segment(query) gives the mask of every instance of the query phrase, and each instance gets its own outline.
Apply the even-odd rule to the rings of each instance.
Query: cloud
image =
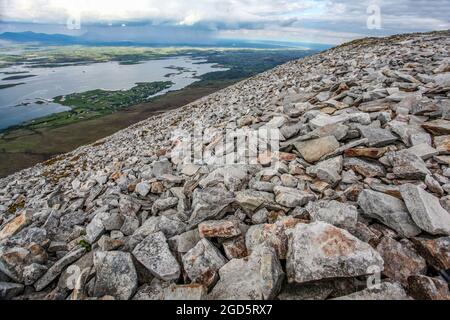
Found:
[[[80,16],[83,25],[128,25],[175,26],[213,32],[224,37],[269,38],[288,40],[307,39],[319,42],[336,43],[367,35],[375,36],[414,31],[424,31],[450,28],[448,13],[450,9],[450,0],[329,0],[163,0],[18,0],[0,0],[0,22],[14,22],[64,25],[69,17]],[[372,30],[367,28],[367,8],[374,4],[380,7],[381,13],[381,29]]]

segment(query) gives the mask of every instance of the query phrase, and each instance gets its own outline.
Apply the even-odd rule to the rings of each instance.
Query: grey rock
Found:
[[[276,196],[276,202],[281,205],[290,208],[300,207],[306,205],[307,203],[316,199],[315,195],[313,194],[296,189],[278,186],[274,188],[274,192]]]
[[[359,129],[363,137],[368,139],[368,143],[369,147],[382,147],[394,143],[398,138],[392,134],[390,130],[378,128],[376,128],[369,126],[361,126],[357,128]]]
[[[273,194],[267,192],[248,190],[244,190],[246,191],[236,192],[236,202],[245,210],[250,212],[254,212],[261,209],[265,206],[275,203],[275,198]]]
[[[311,175],[318,178],[322,181],[326,182],[332,186],[335,186],[341,179],[340,175],[342,171],[343,167],[343,157],[339,155],[338,157],[332,158],[321,162],[314,166],[307,168],[307,174]]]
[[[172,197],[164,199],[159,199],[155,201],[152,207],[152,213],[155,214],[159,213],[159,212],[163,211],[176,207],[178,203],[179,199],[175,197]]]
[[[126,216],[135,216],[139,211],[141,207],[141,205],[133,198],[129,196],[125,196],[123,194],[120,198],[119,205],[119,209],[122,214]]]
[[[416,224],[409,213],[404,203],[400,200],[392,196],[382,193],[366,189],[361,192],[358,198],[358,204],[366,215],[379,221],[398,232],[401,235],[405,237],[413,237],[421,233],[421,231]]]
[[[180,275],[180,266],[170,251],[166,238],[162,232],[157,232],[157,233],[150,235],[135,248],[133,252],[134,257],[157,278],[166,281],[177,280]]]
[[[182,233],[186,230],[187,226],[186,224],[178,220],[174,219],[170,219],[165,216],[154,216],[147,219],[144,223],[140,228],[135,231],[134,235],[140,235],[146,237],[151,234],[157,232],[162,231],[166,237],[166,238],[170,238]]]
[[[164,293],[164,300],[168,301],[172,300],[179,301],[198,301],[205,300],[207,296],[207,289],[203,285],[192,284],[188,285],[172,285],[165,289],[163,295]]]
[[[46,273],[48,269],[46,266],[35,263],[32,264],[25,267],[23,273],[24,283],[27,287],[33,284]]]
[[[124,220],[124,222],[120,230],[124,235],[130,235],[134,234],[139,227],[140,224],[138,219],[136,217],[130,216],[126,216]]]
[[[192,281],[192,282],[205,285],[207,287],[213,286],[218,279],[218,270],[227,263],[226,259],[212,243],[206,239],[202,239],[197,245],[184,255],[182,259],[184,268],[187,274]]]
[[[281,289],[282,283],[284,278],[284,274],[274,249],[270,247],[260,246],[254,250],[252,254],[247,258],[243,259],[234,259],[230,261],[220,269],[219,273],[220,279],[209,295],[209,299],[218,300],[270,300],[275,298]]]
[[[119,300],[128,300],[135,294],[138,284],[138,279],[136,270],[130,253],[120,252],[103,252],[99,251],[94,254],[94,264],[96,271],[96,278],[94,290],[94,297],[112,296]]]
[[[439,155],[439,150],[436,149],[430,146],[429,144],[425,143],[419,143],[421,144],[417,144],[412,147],[408,149],[407,149],[409,153],[414,154],[420,157],[421,159],[426,160],[433,157],[434,156]]]
[[[169,239],[169,244],[172,249],[173,250],[180,253],[186,253],[194,247],[201,240],[198,229],[194,229],[181,234],[176,236]]]
[[[87,241],[92,244],[96,242],[106,231],[106,230],[103,224],[103,220],[109,218],[109,215],[110,216],[108,212],[101,212],[97,214],[87,226],[86,229],[86,233]]]
[[[373,161],[369,161],[357,158],[344,158],[344,168],[353,170],[355,172],[365,177],[371,178],[378,177],[384,177],[386,174],[386,170],[382,165],[377,162]]]
[[[165,174],[171,174],[172,172],[172,166],[170,162],[166,160],[162,161],[158,161],[153,163],[152,173],[154,177],[159,178]]]
[[[351,229],[355,227],[358,219],[358,214],[357,210],[354,206],[340,202],[334,201],[327,201],[311,202],[306,206],[306,210],[309,214],[312,221],[321,221],[326,222],[340,228]]]
[[[407,151],[400,152],[395,152],[387,156],[388,157],[393,167],[393,173],[396,178],[401,179],[406,179],[423,180],[427,175],[431,174],[423,160],[417,155],[411,153]]]
[[[124,223],[124,216],[118,212],[111,212],[108,217],[107,217],[101,220],[106,231],[120,230],[122,227]]]
[[[203,221],[213,219],[220,219],[226,212],[229,207],[234,201],[234,195],[222,188],[218,187],[211,187],[213,188],[200,189],[196,189],[193,194],[192,207],[192,213],[189,220],[189,225],[194,227]]]
[[[24,286],[20,284],[14,283],[0,282],[0,300],[9,300],[19,295],[23,292],[24,288]]]
[[[36,282],[35,281],[34,287],[38,292],[44,289],[60,275],[65,268],[82,257],[85,253],[85,248],[76,248],[70,252],[65,256],[50,267],[46,273]]]
[[[135,192],[139,194],[142,197],[146,197],[150,192],[151,186],[146,182],[141,182],[136,185]]]
[[[322,138],[301,142],[294,143],[295,147],[306,161],[310,163],[314,163],[318,161],[326,155],[331,153],[341,146],[334,136],[328,136]]]
[[[450,213],[445,210],[440,204],[439,199],[417,186],[410,184],[405,184],[400,187],[401,194],[409,211],[411,214],[412,218],[421,229],[433,235],[450,235]]]
[[[151,282],[143,285],[139,287],[135,295],[132,300],[143,301],[153,301],[164,300],[164,291],[172,284],[169,282],[163,282],[155,277]]]
[[[404,289],[401,285],[397,283],[384,282],[378,286],[371,288],[342,297],[335,299],[336,300],[361,300],[359,301],[368,300],[411,300],[411,297],[409,297]]]

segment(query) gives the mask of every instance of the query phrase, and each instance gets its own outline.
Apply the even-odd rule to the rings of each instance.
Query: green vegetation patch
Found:
[[[67,106],[73,107],[73,111],[80,111],[84,112],[88,110],[92,112],[102,112],[102,110],[116,110],[148,101],[149,97],[153,96],[159,92],[169,88],[174,84],[170,81],[163,81],[161,82],[141,83],[137,83],[137,85],[129,90],[108,91],[99,89],[80,93],[75,93],[65,96],[55,97],[54,102]]]

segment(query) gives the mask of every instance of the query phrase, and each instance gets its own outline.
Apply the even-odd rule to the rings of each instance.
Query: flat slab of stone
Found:
[[[65,256],[59,260],[54,264],[48,270],[34,285],[37,292],[41,291],[44,289],[60,275],[65,268],[79,259],[83,256],[86,252],[85,248],[76,248]]]
[[[450,135],[447,135],[443,136],[438,136],[434,137],[434,143],[436,148],[439,153],[439,154],[443,155],[450,154]]]
[[[0,232],[0,240],[3,240],[10,237],[14,235],[20,231],[31,223],[32,215],[32,213],[28,211],[24,211],[3,227],[1,231]]]
[[[310,163],[314,163],[320,160],[324,156],[331,153],[340,147],[340,145],[335,136],[329,136],[321,138],[302,142],[294,143],[295,147],[300,153],[305,160]]]
[[[363,159],[352,157],[354,158],[344,158],[344,168],[353,170],[354,171],[365,177],[371,178],[380,177],[384,177],[386,174],[386,170],[382,165],[377,162],[364,160]]]
[[[358,204],[361,208],[364,214],[379,221],[398,232],[401,235],[405,237],[413,237],[421,233],[421,229],[416,225],[403,201],[397,198],[387,194],[367,189],[364,189],[360,194],[358,198]]]
[[[189,225],[196,226],[200,223],[206,220],[215,219],[220,218],[220,217],[231,203],[234,202],[235,198],[233,193],[227,191],[226,189],[218,187],[211,187],[203,189],[196,189],[193,194],[192,208],[193,210],[189,220]]]
[[[262,191],[248,190],[244,190],[246,191],[241,191],[236,193],[236,202],[244,209],[253,212],[266,206],[275,203],[275,198],[273,194],[274,193],[270,193]]]
[[[406,150],[407,151],[395,152],[388,156],[393,168],[393,173],[396,178],[401,179],[423,180],[426,176],[431,174],[424,161],[417,155],[410,152]]]
[[[435,135],[446,135],[450,134],[450,121],[441,119],[437,119],[437,120],[430,121],[423,124],[422,127],[426,130]]]
[[[405,184],[400,187],[401,194],[412,217],[416,224],[423,230],[434,235],[450,235],[450,213],[445,210],[441,205],[438,198],[419,187],[411,184]]]
[[[364,138],[367,138],[369,147],[382,147],[394,143],[398,138],[392,134],[390,130],[380,128],[376,128],[369,126],[359,126],[358,128]]]
[[[440,154],[441,151],[430,146],[430,145],[426,143],[422,143],[414,146],[408,149],[407,149],[409,153],[414,154],[420,157],[421,159],[426,160]],[[449,142],[450,144],[450,139]]]

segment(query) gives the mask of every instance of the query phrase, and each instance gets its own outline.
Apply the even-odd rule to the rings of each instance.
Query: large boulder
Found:
[[[381,222],[394,230],[404,237],[413,237],[421,233],[421,231],[413,220],[404,203],[399,199],[384,193],[374,191],[366,189],[360,193],[358,200],[358,204],[366,215]]]
[[[450,235],[450,213],[441,206],[439,199],[417,186],[410,184],[405,184],[400,187],[401,194],[409,211],[411,214],[412,218],[421,229],[433,235]]]
[[[329,224],[322,222],[316,222],[309,224],[298,224],[289,236],[289,248],[287,258],[287,271],[288,279],[290,283],[294,282],[301,283],[318,280],[343,277],[354,277],[373,273],[372,269],[376,266],[379,270],[383,270],[383,260],[379,254],[368,244],[361,241],[345,230],[337,228]]]

